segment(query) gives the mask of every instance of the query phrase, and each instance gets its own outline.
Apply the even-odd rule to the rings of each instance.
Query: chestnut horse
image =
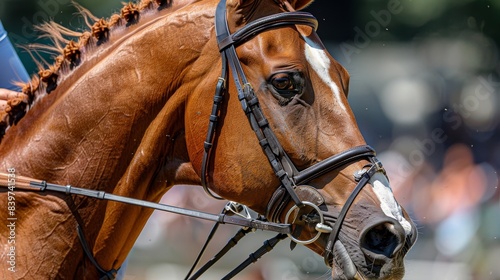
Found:
[[[306,246],[326,258],[334,279],[401,279],[405,273],[403,259],[417,237],[415,225],[394,198],[384,171],[366,146],[347,101],[349,76],[345,69],[330,56],[316,35],[314,23],[308,16],[305,24],[276,20],[273,15],[292,13],[307,6],[312,0],[229,0],[222,2],[227,11],[228,30],[233,33],[262,18],[270,21],[265,30],[255,30],[239,42],[218,39],[214,25],[217,0],[144,0],[138,4],[127,3],[122,10],[108,19],[99,19],[80,8],[91,30],[78,33],[52,23],[43,25],[55,41],[52,49],[60,52],[55,62],[23,87],[24,97],[20,95],[9,101],[1,121],[0,170],[53,182],[109,192],[118,195],[156,202],[175,184],[204,184],[219,196],[244,204],[275,222],[291,223],[284,218],[289,209],[303,207],[293,194],[296,189],[300,201],[319,194],[318,205],[337,236],[324,235]],[[15,239],[9,238],[9,228],[1,226],[1,262],[0,279],[96,279],[101,274],[85,253],[76,229],[78,224],[96,262],[106,272],[121,266],[152,211],[146,208],[64,194],[15,191]],[[220,52],[234,47],[242,73],[231,71],[219,111],[212,142],[205,143],[213,101],[213,92],[223,68]],[[250,111],[241,109],[243,101],[232,78],[242,74],[254,88],[256,98],[246,101],[255,108],[257,97],[266,121],[257,124],[275,135],[262,139],[248,121]],[[283,184],[293,182],[290,172],[307,170],[335,155],[346,155],[364,149],[369,155],[345,161],[310,177],[302,194],[294,184],[279,192]],[[274,139],[278,144],[278,160],[287,172],[276,172],[275,162],[261,149]],[[8,222],[8,192],[0,190],[0,220]],[[314,226],[299,232],[299,236],[316,235]],[[370,173],[361,189],[356,186],[365,173]],[[16,254],[14,268],[8,265],[13,248]],[[276,196],[291,196],[276,207]],[[207,145],[211,147],[207,163],[203,160]],[[352,200],[343,212],[345,201]]]

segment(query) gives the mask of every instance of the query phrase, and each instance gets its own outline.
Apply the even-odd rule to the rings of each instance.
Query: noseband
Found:
[[[337,239],[341,226],[346,215],[355,198],[376,172],[383,172],[382,164],[375,157],[375,152],[371,147],[366,145],[354,147],[319,162],[303,170],[299,171],[284,150],[270,126],[259,105],[259,101],[245,75],[236,52],[235,48],[263,31],[287,26],[304,25],[317,29],[318,23],[314,16],[306,12],[286,12],[263,17],[251,22],[233,34],[229,31],[226,13],[226,0],[221,0],[217,6],[215,18],[215,28],[218,45],[222,60],[222,67],[221,76],[218,80],[206,139],[204,143],[204,151],[201,174],[202,185],[206,192],[213,197],[220,198],[210,191],[207,171],[214,140],[221,102],[227,91],[228,66],[232,73],[233,79],[238,92],[238,98],[263,151],[280,183],[280,187],[275,192],[268,206],[266,217],[273,222],[278,222],[282,212],[291,199],[295,205],[287,212],[287,218],[295,210],[310,207],[321,217],[315,228],[319,233],[313,238],[303,242],[289,233],[289,237],[296,243],[308,244],[317,240],[322,233],[330,233],[325,248],[324,257],[326,265],[331,266],[333,251],[333,245]],[[342,208],[338,217],[332,227],[324,223],[321,210],[317,207],[325,201],[315,188],[305,185],[312,180],[339,168],[364,158],[371,162],[367,169],[359,171],[355,177],[358,183]],[[319,202],[302,201],[297,193],[299,189],[312,192]]]

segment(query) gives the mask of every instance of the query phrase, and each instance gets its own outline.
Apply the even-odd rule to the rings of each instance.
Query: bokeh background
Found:
[[[349,70],[351,77],[349,99],[366,141],[377,150],[388,172],[395,194],[419,226],[419,239],[407,258],[407,279],[500,279],[500,200],[498,171],[500,167],[500,59],[499,55],[500,31],[500,0],[483,1],[465,0],[370,0],[338,1],[317,0],[307,9],[321,21],[318,32],[333,56]],[[130,255],[125,279],[183,279],[211,227],[210,223],[164,213],[155,212]],[[0,17],[12,43],[19,47],[42,41],[32,27],[50,19],[78,31],[85,27],[69,0],[0,0]],[[235,279],[328,279],[328,273],[320,257],[299,246],[291,253],[287,241]],[[224,203],[211,200],[198,187],[176,187],[163,198],[162,202],[218,214]],[[218,279],[272,235],[259,232],[244,241],[203,279]],[[120,0],[77,0],[100,18],[120,10]],[[225,243],[236,228],[225,225],[209,248],[208,256]],[[30,73],[36,73],[36,66],[28,53],[17,46],[18,54]],[[50,55],[44,55],[50,61]]]

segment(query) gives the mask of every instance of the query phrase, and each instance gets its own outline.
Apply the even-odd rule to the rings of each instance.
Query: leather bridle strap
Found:
[[[112,269],[107,271],[102,268],[98,263],[94,256],[93,255],[89,245],[88,244],[86,240],[82,229],[80,225],[78,223],[77,228],[77,233],[83,249],[87,257],[96,268],[101,276],[98,280],[114,280],[118,271],[120,268],[116,269],[112,268]]]
[[[310,26],[316,30],[318,26],[317,19],[309,13],[305,12],[286,12],[282,13],[276,14],[257,19],[249,23],[241,29],[231,34],[228,29],[223,29],[223,25],[219,25],[221,29],[217,29],[217,39],[220,52],[221,51],[232,45],[236,47],[241,44],[247,41],[252,37],[264,31],[285,26],[298,25],[306,25]],[[225,10],[225,0],[218,3],[224,5]],[[226,16],[224,16],[223,20],[227,23]],[[222,21],[222,17],[217,18]]]
[[[208,167],[214,140],[214,136],[217,126],[218,119],[218,115],[220,110],[220,105],[223,100],[223,94],[225,93],[226,81],[225,77],[219,78],[217,83],[216,88],[211,114],[209,118],[209,127],[208,127],[206,139],[204,143],[204,152],[202,160],[201,177],[201,184],[206,193],[212,197],[216,199],[222,200],[222,198],[212,193],[209,187],[209,183],[207,179],[208,173]],[[226,66],[226,58],[224,55],[222,58],[222,73],[227,73]]]
[[[295,171],[293,178],[297,185],[303,185],[327,173],[340,168],[361,159],[368,159],[377,157],[374,149],[366,144],[361,146],[357,146],[344,151],[319,162],[301,171]],[[288,197],[285,196],[281,187],[274,192],[268,206],[265,216],[271,221],[278,222],[285,207],[288,203]]]
[[[293,177],[297,184],[302,184],[306,183],[323,175],[327,173],[340,168],[348,164],[361,159],[366,159],[377,156],[374,149],[368,145],[363,145],[351,148],[328,158],[299,172]]]
[[[238,97],[244,112],[245,112],[252,128],[256,134],[260,144],[272,167],[274,172],[281,184],[287,191],[296,205],[302,207],[302,202],[293,190],[295,183],[291,176],[292,170],[286,170],[282,163],[285,162],[287,167],[294,166],[290,159],[289,160],[273,132],[270,128],[267,120],[263,114],[256,96],[244,73],[236,53],[235,47],[259,33],[270,29],[284,26],[301,25],[307,25],[316,30],[318,22],[313,16],[308,13],[302,12],[289,12],[272,15],[258,19],[249,23],[239,30],[232,34],[230,33],[227,21],[226,8],[226,0],[219,1],[216,11],[215,22],[216,35],[222,58],[222,70],[221,77],[216,88],[216,93],[205,144],[205,150],[202,165],[202,184],[204,188],[211,196],[216,197],[209,189],[207,178],[207,167],[211,149],[213,145],[214,132],[218,116],[219,105],[222,99],[223,93],[227,90],[225,86],[228,75],[226,66],[228,64],[233,74],[233,78],[238,92]]]
[[[219,111],[219,106],[223,96],[227,91],[228,67],[231,71],[238,94],[238,98],[251,126],[257,137],[262,149],[281,184],[273,196],[270,203],[279,206],[268,205],[268,209],[276,209],[271,213],[266,213],[266,217],[271,217],[272,222],[279,218],[281,213],[290,198],[297,207],[301,208],[305,205],[296,193],[295,187],[300,184],[304,184],[323,175],[353,162],[365,159],[372,162],[368,171],[364,173],[359,182],[345,203],[337,220],[331,231],[325,251],[324,258],[328,265],[332,254],[333,244],[336,240],[342,224],[348,211],[354,200],[362,189],[370,181],[371,176],[382,169],[381,165],[375,157],[375,151],[368,145],[357,146],[321,161],[301,171],[297,169],[282,147],[264,115],[260,107],[258,99],[252,87],[245,76],[235,48],[261,32],[271,29],[285,26],[302,25],[309,26],[316,30],[318,22],[310,13],[300,12],[285,12],[264,17],[248,23],[237,31],[231,34],[228,26],[226,10],[226,0],[221,0],[216,8],[215,23],[216,36],[222,59],[222,67],[221,76],[217,84],[212,113],[205,143],[205,151],[202,164],[202,185],[210,196],[216,197],[209,189],[207,168],[214,137]],[[284,187],[288,196],[282,195]]]
[[[355,179],[358,180],[358,183],[347,199],[343,206],[328,238],[323,256],[326,265],[331,267],[331,263],[333,258],[333,247],[338,237],[339,232],[348,211],[350,207],[359,193],[363,188],[370,180],[375,173],[380,172],[385,173],[381,162],[374,156],[369,158],[372,164],[368,170],[362,172],[355,175]]]

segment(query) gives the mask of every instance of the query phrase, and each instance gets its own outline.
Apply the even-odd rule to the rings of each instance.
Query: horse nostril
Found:
[[[362,232],[360,241],[360,245],[364,253],[370,255],[371,258],[382,255],[388,258],[392,258],[404,245],[405,237],[403,228],[399,224],[395,224],[388,222],[384,222],[382,223],[376,224],[369,227]]]

